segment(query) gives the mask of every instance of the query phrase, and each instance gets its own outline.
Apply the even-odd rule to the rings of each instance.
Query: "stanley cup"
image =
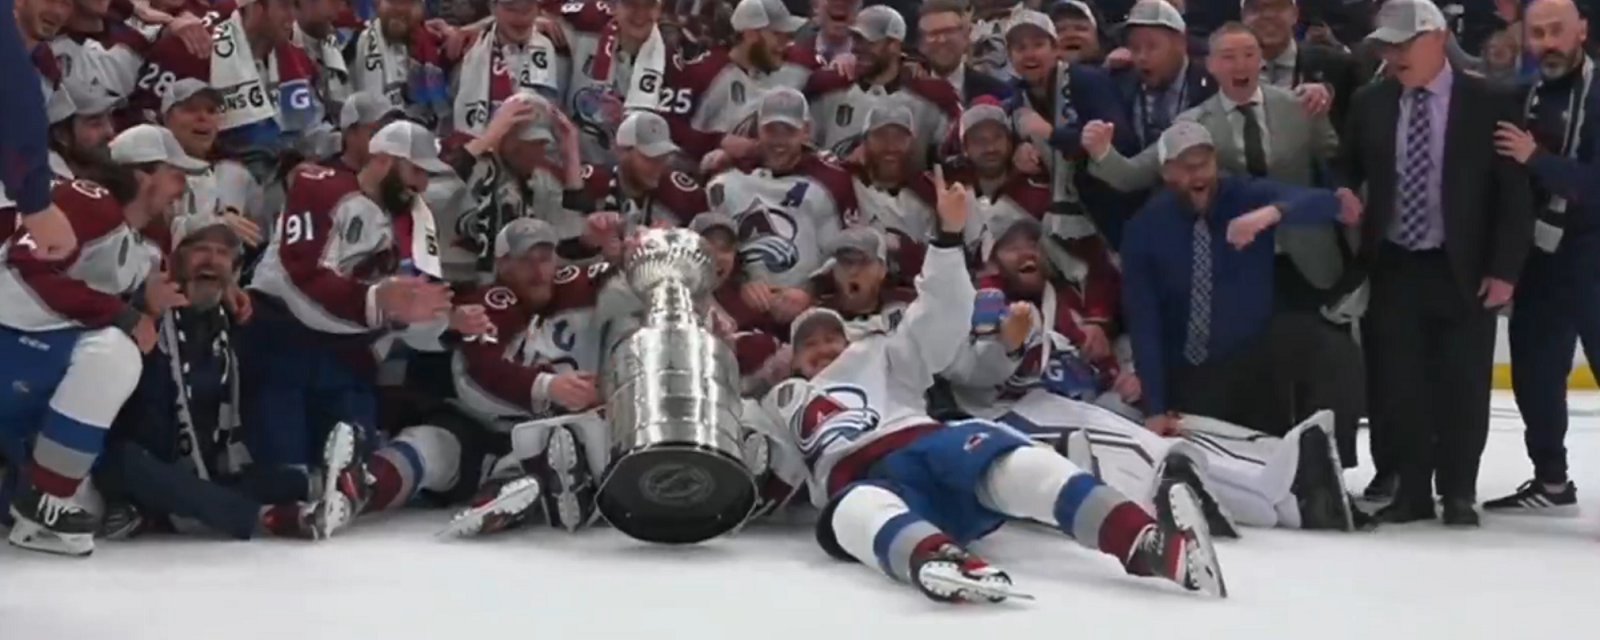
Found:
[[[754,477],[741,458],[739,417],[740,407],[738,366],[731,348],[709,330],[710,295],[716,283],[714,266],[699,234],[683,229],[653,229],[642,232],[623,260],[626,283],[644,304],[639,326],[614,346],[604,382],[615,457],[601,485],[598,508],[612,525],[633,538],[658,543],[693,543],[713,538],[736,528],[748,517],[756,498]]]

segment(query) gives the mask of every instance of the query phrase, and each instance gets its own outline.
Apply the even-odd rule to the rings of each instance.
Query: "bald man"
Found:
[[[1530,252],[1515,297],[1515,310],[1509,325],[1513,389],[1526,426],[1525,442],[1535,476],[1511,495],[1484,503],[1485,510],[1513,513],[1576,514],[1576,490],[1568,475],[1564,437],[1567,430],[1567,379],[1579,337],[1591,363],[1600,363],[1600,221],[1600,170],[1595,163],[1597,100],[1594,90],[1594,63],[1583,50],[1589,26],[1571,0],[1536,0],[1525,11],[1526,49],[1539,63],[1539,77],[1523,98],[1527,129],[1500,122],[1495,141],[1500,154],[1529,167],[1535,179],[1535,248]]]

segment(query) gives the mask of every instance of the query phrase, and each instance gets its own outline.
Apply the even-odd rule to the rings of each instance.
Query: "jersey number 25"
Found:
[[[660,91],[659,108],[664,112],[676,114],[688,114],[692,108],[692,91],[688,89],[677,89],[667,88]]]

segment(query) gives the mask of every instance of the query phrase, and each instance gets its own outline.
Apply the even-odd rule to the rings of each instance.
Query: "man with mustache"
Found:
[[[1010,96],[1010,87],[1003,81],[987,72],[974,68],[969,54],[972,47],[972,23],[965,0],[929,0],[921,4],[918,26],[919,37],[918,50],[929,75],[947,80],[957,93],[962,104],[968,104],[983,95],[1002,100]]]
[[[916,145],[914,117],[907,106],[893,102],[886,102],[871,108],[865,116],[865,131],[858,162],[846,162],[845,167],[852,175],[855,196],[860,208],[860,223],[882,232],[889,240],[891,251],[896,257],[893,271],[899,276],[900,257],[914,261],[904,274],[908,276],[918,272],[922,248],[934,223],[932,183],[928,173],[917,168],[914,158]]]
[[[481,308],[463,307],[452,311],[449,288],[407,273],[424,272],[439,261],[436,235],[417,200],[431,175],[451,170],[437,157],[437,144],[431,133],[411,121],[397,121],[382,128],[369,143],[371,158],[357,173],[303,164],[291,179],[288,201],[251,287],[255,313],[240,346],[245,369],[257,375],[247,386],[245,414],[251,453],[256,463],[308,467],[319,455],[323,474],[340,474],[358,467],[359,441],[373,442],[376,428],[376,369],[397,339],[421,350],[440,351],[447,328],[465,336],[481,334],[486,324]],[[330,509],[353,513],[360,499],[358,484],[341,483],[341,491],[319,497]]]
[[[1062,58],[1070,63],[1082,62],[1089,63],[1099,63],[1104,55],[1101,45],[1099,26],[1094,10],[1088,5],[1078,0],[1055,0],[1049,4],[1048,14],[1054,22],[1059,36],[1058,44]]]
[[[116,102],[100,92],[82,89],[75,83],[67,83],[51,99],[47,107],[50,124],[50,165],[58,179],[69,180],[92,163],[103,162],[109,158],[109,142],[117,133],[111,115]]]
[[[803,90],[818,117],[812,132],[815,145],[841,158],[850,156],[861,142],[868,112],[880,103],[895,102],[906,106],[914,117],[916,140],[910,159],[913,167],[923,168],[940,159],[939,149],[952,123],[958,119],[961,111],[960,98],[949,83],[935,78],[916,77],[902,59],[907,27],[904,18],[893,9],[881,5],[863,9],[850,29],[856,40],[853,71],[846,73],[831,69],[812,75]]]
[[[640,227],[682,227],[709,209],[704,186],[691,175],[671,167],[681,151],[671,140],[670,125],[659,115],[646,111],[636,111],[627,115],[616,131],[613,150],[617,160],[608,164],[585,164],[582,171],[583,193],[588,202],[581,210],[616,213],[625,229]]]
[[[729,49],[713,48],[694,54],[682,50],[675,52],[663,78],[659,101],[654,110],[668,120],[672,129],[674,142],[691,157],[703,157],[714,150],[723,150],[735,161],[754,152],[753,139],[739,135],[728,135],[747,119],[765,92],[780,87],[799,89],[804,87],[811,73],[820,68],[820,62],[803,48],[789,46],[789,39],[806,21],[789,13],[780,0],[740,0],[733,10],[730,24],[737,33],[734,45]]]
[[[1513,389],[1526,425],[1525,441],[1535,476],[1511,495],[1484,503],[1485,510],[1509,513],[1576,513],[1576,489],[1568,475],[1564,441],[1568,423],[1567,380],[1574,350],[1580,338],[1585,352],[1600,356],[1600,293],[1591,263],[1600,252],[1600,219],[1594,216],[1600,201],[1596,201],[1594,117],[1595,62],[1584,50],[1589,25],[1570,0],[1540,0],[1528,6],[1525,17],[1527,50],[1539,60],[1539,77],[1524,97],[1526,128],[1502,121],[1496,134],[1496,145],[1502,155],[1527,166],[1534,175],[1537,218],[1534,237],[1535,249],[1529,253],[1515,296],[1516,310],[1509,325]]]
[[[151,529],[178,530],[187,521],[240,540],[264,535],[323,540],[346,521],[310,498],[304,474],[295,469],[252,464],[240,430],[240,369],[234,341],[236,319],[224,310],[224,295],[234,287],[243,245],[230,226],[214,215],[183,216],[174,222],[173,278],[187,305],[168,309],[157,318],[157,347],[147,354],[137,388],[118,416],[104,460],[93,476],[107,504],[100,536],[113,539],[130,537]],[[310,493],[319,497],[332,489],[325,486]],[[330,484],[337,476],[326,474],[321,481]]]
[[[621,0],[616,2],[588,0],[583,2],[567,2],[560,7],[559,24],[565,36],[571,71],[566,83],[565,108],[571,115],[582,137],[581,153],[584,163],[607,166],[616,160],[615,136],[628,108],[651,109],[656,107],[662,79],[672,54],[659,29],[663,0]]]
[[[1324,85],[1332,99],[1329,113],[1334,123],[1342,124],[1351,97],[1364,81],[1353,57],[1345,50],[1309,42],[1297,42],[1295,31],[1301,20],[1300,0],[1244,0],[1241,6],[1243,23],[1253,31],[1259,39],[1264,59],[1261,69],[1261,83],[1294,90],[1304,85]]]

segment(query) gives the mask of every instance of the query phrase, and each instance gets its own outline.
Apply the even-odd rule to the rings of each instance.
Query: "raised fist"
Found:
[[[1115,131],[1113,123],[1099,120],[1094,120],[1084,125],[1081,135],[1081,144],[1091,159],[1098,160],[1110,152]]]
[[[1000,336],[1003,343],[1011,353],[1022,349],[1033,328],[1033,322],[1032,305],[1027,302],[1014,302],[1008,307],[1006,316],[1000,326]]]

